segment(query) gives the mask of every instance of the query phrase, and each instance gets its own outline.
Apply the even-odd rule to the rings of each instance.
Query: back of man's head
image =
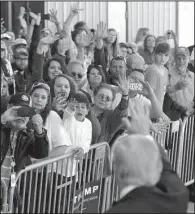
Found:
[[[129,136],[125,136],[118,139],[113,146],[113,162],[117,180],[120,190],[126,186],[132,186],[136,187],[145,186],[155,186],[159,181],[162,170],[162,162],[161,157],[158,146],[156,144],[153,140],[141,135],[131,135]]]

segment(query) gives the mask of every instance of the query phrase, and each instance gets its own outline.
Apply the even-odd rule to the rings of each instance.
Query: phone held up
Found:
[[[35,115],[36,114],[36,110],[32,107],[22,107],[18,109],[17,112],[17,116],[20,117],[31,117]]]

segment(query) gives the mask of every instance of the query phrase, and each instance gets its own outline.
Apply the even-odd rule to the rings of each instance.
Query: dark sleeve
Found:
[[[29,70],[32,74],[32,70],[33,58],[36,52],[37,47],[40,40],[40,35],[41,29],[39,25],[34,25],[34,28],[32,37],[30,46],[29,51]]]
[[[101,133],[101,128],[99,120],[98,121],[97,116],[96,118],[92,109],[88,112],[90,113],[85,117],[90,120],[92,124],[92,140],[91,144],[93,144],[97,143],[97,141]]]
[[[121,102],[119,104],[111,114],[109,118],[109,119],[110,133],[115,133],[113,132],[117,131],[118,127],[120,127],[121,123],[121,119],[122,117],[126,117],[128,114],[128,106],[129,100],[127,100],[122,97]]]
[[[49,145],[46,132],[44,129],[44,133],[41,135],[37,135],[34,131],[34,136],[31,141],[27,150],[27,154],[28,154],[34,158],[39,159],[45,158],[48,157],[49,151]]]
[[[168,157],[165,152],[161,145],[157,143],[158,146],[160,151],[163,165],[163,170],[161,174],[160,180],[156,186],[165,191],[166,191],[166,194],[174,195],[175,199],[179,203],[183,203],[183,206],[186,206],[186,211],[187,209],[187,208],[189,197],[189,193],[187,189],[184,185],[182,181],[178,176],[177,173],[172,170],[171,164]]]
[[[166,92],[164,99],[163,108],[163,112],[165,113],[171,110],[175,110],[180,112],[182,115],[185,114],[186,110],[185,108],[172,99],[170,95],[167,93]]]
[[[17,18],[15,21],[14,32],[16,39],[20,37],[20,31],[21,27],[20,20]]]
[[[34,83],[37,82],[44,82],[43,79],[43,73],[44,59],[43,54],[39,55],[41,54],[35,53],[33,60],[32,69],[31,79],[30,79],[27,89],[27,91],[29,91]]]
[[[105,52],[105,48],[103,45],[102,49],[99,49],[95,48],[94,55],[94,64],[97,65],[101,65],[103,69],[104,72],[106,72],[107,64],[106,56]]]

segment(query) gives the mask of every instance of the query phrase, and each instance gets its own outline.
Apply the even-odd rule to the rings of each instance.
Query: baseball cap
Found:
[[[146,65],[145,61],[142,56],[141,56],[138,54],[133,54],[129,56],[126,61],[127,62],[127,66],[128,70],[129,68],[133,70],[135,69],[144,70],[142,71],[146,70]]]
[[[27,93],[21,92],[22,93],[17,93],[11,96],[9,103],[10,104],[12,104],[16,106],[26,106],[31,107],[32,104],[31,99],[31,98]]]
[[[3,33],[2,35],[1,33],[1,39],[11,39],[11,35],[10,37],[7,33]]]
[[[26,45],[27,47],[27,41],[25,39],[19,38],[15,40],[15,42],[14,46],[21,45]]]
[[[183,55],[187,57],[190,57],[190,53],[188,48],[184,47],[178,47],[176,50],[175,54],[176,56],[179,55]]]

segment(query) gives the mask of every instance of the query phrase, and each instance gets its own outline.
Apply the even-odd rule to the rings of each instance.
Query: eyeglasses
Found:
[[[108,96],[104,96],[103,94],[99,94],[97,97],[99,98],[97,99],[104,100],[107,102],[113,101],[111,100],[113,99]]]
[[[43,86],[42,87],[50,92],[50,87],[46,84],[41,82],[37,82],[33,84],[31,88],[31,93],[33,90],[34,89],[37,87]]]
[[[71,73],[73,77],[77,77],[76,76],[80,79],[82,79],[85,74],[82,74],[73,72]]]

